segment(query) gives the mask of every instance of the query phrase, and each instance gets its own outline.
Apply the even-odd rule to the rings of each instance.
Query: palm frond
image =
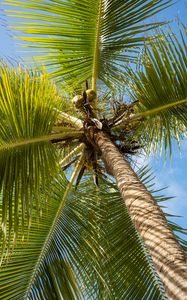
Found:
[[[6,0],[6,4],[11,7],[8,11],[9,16],[13,17],[13,28],[21,32],[20,39],[25,42],[23,46],[30,47],[32,51],[43,53],[38,55],[39,60],[43,62],[51,72],[53,76],[57,77],[59,81],[63,80],[70,83],[79,82],[83,82],[87,79],[92,79],[92,88],[95,89],[96,79],[101,79],[108,85],[117,83],[122,80],[122,68],[124,72],[124,63],[135,60],[134,54],[138,52],[137,47],[142,46],[144,41],[148,39],[144,33],[157,27],[161,23],[150,23],[144,24],[146,20],[173,3],[173,1],[165,0],[159,0],[153,1],[147,0],[138,2],[134,0],[126,2],[117,0],[78,1],[80,0],[72,1],[59,0],[50,2],[42,1],[33,1]]]
[[[181,35],[179,39],[170,31],[167,36],[160,38],[158,37],[155,41],[150,43],[146,48],[143,60],[143,68],[136,71],[129,69],[129,75],[132,79],[130,87],[130,94],[133,100],[138,101],[137,110],[137,115],[132,116],[132,121],[139,118],[144,118],[144,121],[139,122],[141,134],[148,151],[153,150],[156,154],[157,148],[162,152],[163,147],[166,155],[168,147],[171,155],[173,137],[180,143],[180,139],[184,138],[186,134],[187,122],[186,116],[187,112],[187,39],[187,35],[185,31],[181,31]]]
[[[71,125],[75,128],[79,129],[83,128],[83,121],[80,119],[74,116],[72,116],[72,112],[71,110],[71,115],[66,113],[63,111],[62,111],[55,109],[55,110],[58,114],[58,118],[57,123],[58,121],[64,123],[65,121],[65,124]],[[55,126],[57,127],[53,130],[55,130],[59,128],[59,126]],[[61,131],[61,128],[60,129]]]
[[[28,225],[30,227],[32,206],[32,199],[35,199],[35,205],[40,206],[37,200],[37,194],[39,198],[41,185],[45,185],[50,178],[57,170],[57,159],[58,153],[53,145],[48,141],[74,135],[72,131],[63,130],[62,133],[56,133],[52,134],[52,129],[58,114],[53,108],[58,108],[61,98],[56,89],[56,86],[49,81],[47,74],[40,74],[36,71],[32,71],[24,70],[19,67],[16,69],[3,65],[0,69],[0,115],[1,119],[0,126],[0,188],[2,199],[0,204],[2,213],[1,218],[3,231],[5,236],[9,231],[13,230],[16,239],[17,232],[20,225],[24,228],[24,216],[28,217]],[[22,218],[20,218],[19,211],[22,211]],[[6,230],[6,224],[8,224],[8,228]]]
[[[102,270],[104,278],[107,283],[107,288],[104,288],[98,283],[97,291],[98,290],[96,299],[166,299],[165,297],[164,290],[157,276],[152,267],[152,264],[148,253],[144,247],[142,242],[136,231],[129,215],[115,184],[107,180],[103,181],[100,177],[100,182],[99,189],[96,194],[94,190],[89,192],[89,198],[91,199],[95,196],[95,206],[99,210],[100,214],[93,217],[98,225],[98,228],[96,233],[98,242],[104,250],[101,260]],[[80,194],[85,197],[87,191],[86,182],[79,186],[79,190]]]
[[[0,144],[0,151],[13,149],[15,148],[24,147],[29,145],[36,144],[48,141],[63,140],[61,141],[68,139],[76,139],[80,138],[83,131],[70,130],[70,128],[57,127],[53,127],[53,129],[59,131],[64,132],[62,133],[57,133],[40,136],[32,138],[18,140],[14,142],[4,143]]]
[[[38,221],[38,212],[35,206],[33,209],[33,220],[29,231],[26,227],[26,234],[24,239],[20,238],[20,234],[16,245],[12,244],[7,248],[5,243],[0,245],[4,248],[1,253],[2,257],[0,292],[0,298],[5,299],[58,299],[63,297],[65,299],[78,299],[90,294],[90,299],[95,299],[92,296],[94,289],[94,280],[97,269],[97,257],[98,249],[93,245],[97,245],[89,231],[94,231],[94,225],[88,223],[88,219],[84,218],[85,210],[89,209],[89,203],[84,202],[77,198],[75,193],[70,193],[67,200],[67,188],[68,182],[63,176],[59,176],[56,182],[52,181],[45,194],[44,193],[39,201],[44,204]],[[13,239],[12,235],[9,239]]]
[[[82,143],[76,147],[66,155],[65,156],[62,160],[60,160],[59,164],[63,167],[65,165],[70,162],[71,159],[74,159],[77,154],[80,154],[84,148],[86,146]]]
[[[152,299],[166,299],[163,288],[153,269],[149,256],[142,243],[134,227],[115,185],[101,180],[100,189],[94,187],[88,179],[81,183],[76,192],[72,188],[65,203],[62,199],[68,182],[61,175],[49,187],[47,206],[43,210],[39,222],[32,222],[27,240],[17,243],[8,259],[4,258],[1,273],[1,297],[6,299],[20,299],[26,297],[30,299],[54,299],[58,298],[73,299]],[[50,228],[55,217],[56,225]],[[46,243],[46,237],[50,232],[50,238]],[[57,212],[61,206],[60,213]]]

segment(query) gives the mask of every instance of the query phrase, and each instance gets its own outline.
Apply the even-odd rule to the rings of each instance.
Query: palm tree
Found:
[[[0,125],[1,196],[0,209],[2,216],[1,262],[2,266],[1,297],[5,299],[166,299],[166,295],[171,299],[187,299],[187,271],[185,245],[180,245],[172,229],[177,230],[177,226],[169,223],[149,189],[141,180],[146,169],[138,176],[133,169],[129,161],[140,147],[149,154],[152,148],[155,153],[164,146],[166,155],[174,137],[178,141],[185,137],[186,125],[187,82],[186,33],[181,31],[180,41],[173,35],[164,36],[163,31],[152,37],[143,34],[158,27],[162,23],[150,23],[142,25],[147,19],[169,5],[171,1],[94,1],[10,1],[6,3],[25,10],[10,9],[9,14],[20,19],[16,28],[22,32],[20,38],[28,43],[32,50],[36,48],[43,53],[39,58],[50,72],[2,66],[0,92],[1,104],[0,113],[2,121]],[[109,101],[125,86],[129,93],[131,102],[127,103],[113,101],[113,110]],[[63,171],[69,167],[67,180]],[[90,174],[93,174],[96,188],[92,183]],[[120,194],[111,176],[116,179]],[[55,83],[48,80],[51,76],[55,78]],[[142,57],[136,57],[142,48]],[[136,71],[133,65],[142,65]],[[69,101],[71,94],[74,101]]]

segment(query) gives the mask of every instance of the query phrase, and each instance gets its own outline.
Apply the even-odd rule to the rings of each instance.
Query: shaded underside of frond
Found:
[[[142,45],[147,38],[145,32],[157,27],[157,23],[145,23],[145,21],[163,9],[172,4],[172,1],[165,0],[127,1],[112,0],[82,1],[32,1],[6,0],[6,4],[9,6],[8,13],[13,19],[13,28],[21,32],[20,38],[23,42],[23,46],[30,47],[31,52],[35,51],[37,58],[45,64],[52,73],[59,81],[74,82],[82,82],[93,77],[102,79],[106,84],[117,83],[123,79],[121,74],[124,67],[124,63],[135,60],[135,54],[137,55],[137,48]]]

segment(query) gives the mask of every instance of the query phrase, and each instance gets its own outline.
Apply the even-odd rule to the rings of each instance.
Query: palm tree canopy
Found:
[[[9,15],[17,19],[13,27],[20,31],[20,37],[32,51],[43,53],[37,57],[44,62],[49,73],[4,67],[0,68],[0,115],[2,121],[0,125],[0,163],[1,167],[0,188],[0,212],[2,216],[1,248],[2,282],[0,286],[0,295],[5,299],[82,299],[166,299],[163,288],[153,268],[151,259],[137,233],[115,186],[108,177],[101,178],[99,188],[93,186],[90,179],[90,171],[93,176],[93,165],[89,164],[90,157],[85,147],[84,128],[86,115],[84,110],[76,112],[69,98],[71,86],[78,88],[87,80],[91,80],[92,89],[96,90],[96,82],[109,86],[109,93],[101,97],[98,92],[98,121],[104,126],[106,120],[103,115],[112,122],[116,120],[110,129],[117,145],[126,151],[125,156],[131,159],[132,143],[135,139],[145,151],[161,149],[164,140],[166,151],[174,136],[178,141],[185,136],[187,97],[186,82],[187,78],[186,41],[186,34],[182,32],[180,41],[174,36],[150,39],[145,33],[158,27],[159,23],[141,23],[172,3],[166,0],[146,1],[67,1],[63,0],[47,1],[29,1],[5,0],[10,7]],[[113,111],[113,87],[125,86],[129,90],[131,102],[136,101],[131,110],[126,102],[127,110],[122,115]],[[145,52],[140,68],[136,71],[129,63],[137,63],[137,51],[146,41]],[[73,185],[75,179],[85,172],[86,168],[88,171],[77,191]],[[148,170],[143,169],[140,177],[150,189]],[[170,226],[177,232],[183,231],[176,224],[169,222]],[[57,79],[58,87],[48,79],[51,75]],[[70,166],[67,179],[61,169]],[[60,81],[64,81],[67,91],[61,90]],[[186,243],[181,239],[181,244],[186,251]],[[114,281],[114,273],[118,277]],[[101,169],[105,168],[101,162]]]

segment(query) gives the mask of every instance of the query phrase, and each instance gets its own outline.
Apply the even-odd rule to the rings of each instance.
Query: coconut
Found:
[[[77,96],[73,97],[72,102],[77,109],[79,109],[83,107],[83,104],[84,100],[82,95],[75,95]]]
[[[90,89],[88,89],[87,91],[86,89],[87,99],[89,103],[92,103],[96,98],[96,92],[94,90]]]

